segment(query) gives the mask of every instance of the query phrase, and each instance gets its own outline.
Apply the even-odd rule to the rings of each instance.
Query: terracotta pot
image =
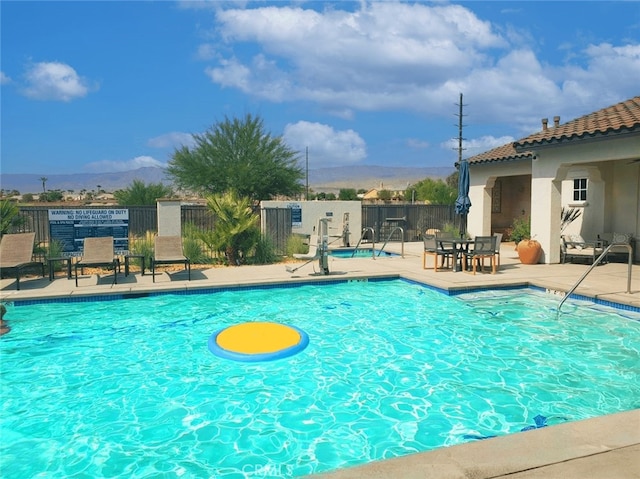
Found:
[[[542,249],[540,243],[535,240],[521,240],[517,245],[517,250],[521,263],[526,264],[537,264],[540,259],[542,253]]]

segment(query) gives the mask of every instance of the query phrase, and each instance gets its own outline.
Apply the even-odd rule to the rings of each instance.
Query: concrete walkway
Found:
[[[329,479],[389,478],[416,479],[500,478],[521,479],[553,478],[640,479],[640,409],[583,421],[573,422],[373,463],[316,476]],[[422,270],[422,243],[407,243],[404,248],[404,257],[379,258],[329,259],[330,276],[314,274],[315,262],[304,266],[293,273],[288,272],[284,264],[271,265],[197,269],[192,270],[192,280],[188,282],[184,272],[158,274],[155,284],[149,274],[142,276],[137,272],[128,276],[118,274],[118,285],[112,285],[112,276],[81,276],[78,287],[60,272],[52,283],[46,278],[26,278],[21,281],[21,291],[16,291],[14,279],[0,280],[0,301],[86,296],[105,294],[137,294],[150,291],[211,288],[291,282],[379,277],[403,277],[448,290],[515,285],[534,285],[556,292],[567,292],[589,267],[577,264],[553,265],[521,265],[512,244],[502,243],[501,266],[497,274],[479,273],[475,275],[462,272]],[[640,308],[640,266],[633,265],[630,285],[631,293],[627,293],[628,268],[626,264],[611,263],[595,267],[577,290],[577,294]],[[401,252],[400,244],[387,245],[387,250]],[[295,268],[303,263],[288,265]]]

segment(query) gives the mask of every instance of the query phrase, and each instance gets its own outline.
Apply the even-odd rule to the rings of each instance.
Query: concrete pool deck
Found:
[[[515,434],[367,464],[314,476],[329,479],[390,478],[469,479],[508,478],[517,479],[562,478],[626,479],[640,478],[640,409]],[[149,273],[142,277],[138,271],[126,277],[123,273],[118,275],[118,285],[112,285],[112,276],[81,276],[78,287],[60,271],[52,283],[46,278],[21,278],[21,290],[16,292],[14,279],[0,279],[0,300],[4,302],[111,294],[137,294],[154,291],[189,289],[187,290],[305,281],[355,279],[371,277],[401,277],[422,282],[439,288],[451,290],[485,287],[530,285],[561,292],[568,291],[589,266],[579,264],[521,265],[511,243],[503,243],[501,249],[501,266],[497,274],[481,273],[474,275],[462,272],[422,270],[422,243],[405,243],[405,258],[329,258],[329,276],[314,274],[315,261],[291,273],[287,271],[284,264],[219,268],[193,269],[190,283],[183,272],[157,275],[155,284]],[[577,294],[640,308],[640,265],[632,266],[631,293],[626,293],[628,264],[611,263],[595,267],[577,290]],[[388,244],[386,250],[400,252],[400,244]],[[11,318],[8,314],[5,318],[11,326]]]

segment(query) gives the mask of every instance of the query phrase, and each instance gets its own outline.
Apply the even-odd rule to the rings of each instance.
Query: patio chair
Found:
[[[120,266],[118,257],[114,253],[114,238],[111,236],[103,237],[88,237],[84,239],[83,254],[79,261],[75,263],[74,267],[75,285],[78,286],[78,269],[80,269],[82,274],[85,267],[102,268],[112,268],[114,273],[113,284],[117,284],[117,273]]]
[[[489,258],[491,269],[491,273],[496,274],[496,235],[492,236],[479,236],[475,237],[472,247],[467,251],[463,252],[464,259],[463,262],[463,270],[466,271],[467,263],[469,259],[471,261],[473,274],[476,275],[477,265],[480,265],[480,270],[484,271],[484,260]]]
[[[496,269],[498,270],[500,267],[500,246],[502,241],[503,233],[494,233],[495,239],[496,237],[495,252],[495,261],[497,261],[497,265]]]
[[[35,232],[27,233],[7,234],[3,235],[0,244],[0,272],[5,273],[5,272],[14,273],[16,278],[16,289],[20,291],[20,277],[26,269],[38,266],[41,268],[42,276],[44,277],[44,262],[33,261],[33,250],[35,238]]]
[[[183,252],[182,238],[179,236],[156,236],[155,241],[154,254],[151,260],[152,279],[155,283],[155,273],[156,265],[179,264],[183,264],[188,273],[188,280],[191,281],[190,268],[190,259],[185,256]]]
[[[441,258],[441,268],[444,268],[445,261],[446,259],[447,269],[449,266],[449,261],[452,255],[452,251],[441,247],[435,235],[428,234],[423,237],[424,245],[423,255],[422,257],[423,269],[427,269],[426,263],[427,259],[427,256],[434,256],[434,272],[438,272],[438,258]]]

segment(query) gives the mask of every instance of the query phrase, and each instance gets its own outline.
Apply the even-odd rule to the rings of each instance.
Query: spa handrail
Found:
[[[561,308],[564,303],[593,269],[596,266],[605,258],[612,247],[617,246],[623,246],[627,248],[628,252],[628,267],[627,290],[627,294],[631,294],[631,282],[633,258],[632,257],[633,250],[630,244],[626,243],[612,243],[606,247],[606,248],[574,285],[565,295],[560,302],[557,308],[557,313],[560,313]]]
[[[400,231],[401,235],[401,257],[404,258],[404,230],[403,228],[399,226],[395,226],[391,231],[383,245],[380,249],[378,253],[378,257],[380,255],[389,241],[392,235],[398,230]]]
[[[357,251],[367,232],[369,231],[371,232],[372,250],[372,255],[375,260],[375,230],[371,227],[366,227],[364,228],[363,228],[361,236],[351,255],[352,259],[354,257]]]

